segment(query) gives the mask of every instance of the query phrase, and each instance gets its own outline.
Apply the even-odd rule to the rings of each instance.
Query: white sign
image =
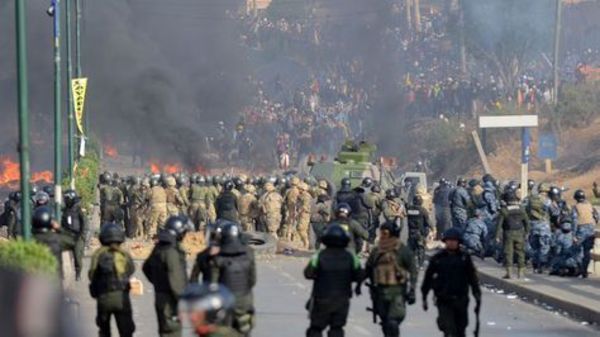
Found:
[[[504,128],[527,127],[538,127],[538,115],[503,115],[501,116],[479,116],[479,128]]]

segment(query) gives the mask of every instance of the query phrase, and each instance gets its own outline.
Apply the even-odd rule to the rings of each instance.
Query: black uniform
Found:
[[[248,337],[254,325],[254,317],[255,311],[254,307],[252,290],[256,283],[256,268],[253,250],[239,242],[222,245],[219,254],[212,259],[207,265],[211,267],[208,274],[212,282],[220,283],[225,286],[232,292],[235,297],[236,301],[233,312],[233,319],[232,326],[238,331]],[[207,274],[203,271],[203,275]]]
[[[362,240],[367,240],[369,236],[369,232],[356,221],[354,219],[344,218],[338,218],[329,224],[325,227],[324,231],[326,231],[327,227],[333,225],[338,225],[344,229],[349,237],[350,241],[346,249],[355,255],[361,247],[357,243]]]
[[[184,290],[187,283],[186,254],[178,241],[165,239],[157,243],[150,256],[145,262],[143,266],[143,271],[149,281],[153,284],[155,292],[155,307],[157,315],[159,327],[159,332],[161,337],[171,336],[176,337],[181,336],[181,325],[177,317],[178,313],[177,305],[180,297]]]
[[[16,238],[22,235],[22,230],[20,218],[20,203],[13,200],[7,200],[4,205],[4,211],[0,217],[1,219],[0,226],[6,226],[9,238]]]
[[[91,296],[97,300],[97,313],[96,322],[99,327],[99,337],[111,337],[111,331],[110,323],[112,314],[114,314],[120,337],[126,337],[133,336],[135,329],[133,318],[131,302],[129,294],[130,288],[129,279],[133,274],[135,270],[135,266],[131,257],[117,246],[114,245],[109,247],[105,246],[97,250],[92,257],[89,273]]]
[[[311,297],[308,304],[308,309],[310,313],[310,326],[306,333],[306,337],[321,337],[324,329],[329,326],[328,337],[339,337],[344,336],[343,328],[346,324],[352,293],[352,283],[361,281],[363,273],[359,258],[342,247],[329,247],[315,254],[303,272],[306,278],[314,281]]]
[[[59,275],[63,276],[62,257],[62,252],[65,251],[73,250],[75,246],[75,243],[71,236],[60,232],[56,232],[49,230],[36,230],[33,234],[33,238],[38,242],[48,246],[50,250],[55,257],[58,263],[58,271]]]
[[[408,242],[408,246],[416,258],[419,267],[423,265],[425,257],[425,241],[430,231],[431,224],[430,226],[429,214],[426,209],[421,206],[415,205],[411,205],[407,207]]]
[[[216,211],[217,219],[227,220],[235,222],[238,222],[238,203],[236,195],[231,191],[223,191],[216,200]]]
[[[79,203],[76,203],[70,207],[65,207],[62,212],[61,226],[66,234],[71,235],[75,243],[75,246],[73,252],[75,263],[75,268],[77,277],[79,280],[82,268],[82,261],[84,254],[85,244],[85,240],[88,230],[87,218],[85,216],[81,208]]]
[[[430,263],[425,274],[421,289],[424,301],[425,303],[430,290],[434,291],[437,307],[439,312],[437,321],[439,329],[443,332],[445,336],[460,337],[464,337],[466,328],[468,324],[468,308],[469,300],[468,291],[470,287],[474,297],[480,304],[481,298],[481,292],[477,272],[469,254],[459,250],[452,252],[447,250],[443,250],[431,258]]]
[[[353,201],[355,198],[355,192],[349,188],[341,188],[336,194],[335,203],[336,201],[336,206],[342,204],[346,204],[351,205]]]

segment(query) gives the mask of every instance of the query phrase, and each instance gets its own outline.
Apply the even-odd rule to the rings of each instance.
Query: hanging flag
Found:
[[[84,135],[83,120],[84,107],[86,91],[87,87],[87,78],[77,78],[72,80],[72,90],[74,102],[74,108],[77,126],[79,131],[81,135]]]

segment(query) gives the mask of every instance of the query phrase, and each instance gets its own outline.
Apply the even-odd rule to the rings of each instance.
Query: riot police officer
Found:
[[[47,246],[55,257],[58,263],[58,275],[63,276],[62,257],[62,252],[64,251],[73,250],[75,247],[75,243],[72,237],[61,232],[60,231],[60,226],[53,218],[53,212],[51,208],[47,206],[43,206],[36,209],[33,214],[32,221],[32,232],[34,240]]]
[[[241,230],[238,224],[230,221],[225,221],[221,223],[221,231],[220,248],[218,253],[210,264],[210,277],[212,282],[225,285],[234,295],[236,299],[233,318],[233,328],[245,336],[249,337],[254,325],[254,316],[255,312],[253,300],[253,289],[256,283],[256,268],[254,254],[253,250],[242,242],[241,235]]]
[[[348,178],[343,178],[341,181],[341,187],[339,191],[337,191],[335,198],[335,206],[342,204],[346,204],[350,205],[354,199],[355,197],[355,192],[352,190],[351,185],[351,180]]]
[[[410,249],[400,242],[400,227],[394,222],[388,221],[379,228],[380,236],[378,244],[371,253],[366,263],[366,275],[370,280],[369,287],[373,305],[373,314],[380,318],[383,333],[385,337],[400,337],[400,326],[406,316],[406,302],[410,305],[415,304],[415,290],[418,273],[414,257]]]
[[[133,318],[131,301],[129,296],[130,288],[129,280],[135,270],[135,265],[130,255],[120,247],[125,240],[125,233],[119,224],[109,223],[102,226],[99,237],[102,247],[96,250],[92,256],[90,269],[88,274],[90,282],[90,292],[92,297],[97,300],[97,312],[96,323],[99,329],[99,336],[111,336],[110,319],[114,314],[120,337],[132,337],[135,330]]]
[[[229,180],[224,183],[223,190],[216,200],[216,211],[217,219],[226,220],[237,222],[238,220],[238,201],[237,196],[233,193],[234,185],[232,181]]]
[[[16,238],[22,235],[22,231],[20,215],[21,200],[22,196],[20,191],[14,191],[9,194],[8,200],[4,203],[4,211],[1,216],[2,222],[0,226],[6,226],[9,239],[10,238]]]
[[[148,259],[144,262],[143,269],[144,274],[153,285],[155,293],[155,306],[159,328],[159,335],[162,337],[176,337],[181,336],[181,325],[177,316],[178,312],[177,307],[178,301],[187,283],[186,254],[181,245],[182,240],[186,234],[193,226],[189,225],[187,218],[179,216],[173,216],[168,219],[164,228],[159,231],[158,236],[158,241]]]
[[[208,224],[205,228],[205,240],[207,247],[197,254],[190,276],[190,282],[199,282],[202,276],[201,282],[211,282],[212,279],[211,274],[211,264],[214,258],[220,251],[222,226],[226,221],[216,221],[218,222]]]
[[[575,232],[575,241],[583,247],[583,257],[581,274],[583,278],[587,278],[588,274],[587,272],[589,264],[591,260],[591,251],[594,245],[595,229],[599,219],[598,213],[587,199],[583,190],[577,190],[574,194],[574,198],[577,202],[573,207],[572,217],[576,225]]]
[[[500,211],[496,234],[496,240],[498,243],[503,242],[505,261],[506,272],[505,279],[510,279],[512,275],[513,258],[515,253],[517,257],[518,273],[518,278],[524,277],[525,265],[525,241],[530,229],[529,219],[525,210],[521,204],[516,192],[511,189],[505,192],[503,196],[503,201],[505,202]]]
[[[325,229],[331,225],[336,224],[342,227],[347,233],[350,239],[350,241],[346,248],[353,253],[358,253],[359,248],[356,243],[358,239],[367,240],[369,234],[367,230],[364,228],[357,222],[350,217],[351,211],[351,207],[347,204],[343,203],[337,205],[336,212],[336,218],[330,223],[325,227]],[[318,238],[319,241],[322,238]]]
[[[191,283],[185,289],[180,299],[179,308],[180,316],[188,319],[196,335],[200,337],[241,337],[239,333],[228,326],[228,323],[231,318],[235,302],[235,297],[225,286],[214,283]]]
[[[429,214],[423,206],[423,200],[420,195],[416,195],[413,199],[413,203],[407,207],[408,242],[408,248],[412,251],[416,258],[418,267],[422,266],[425,260],[425,240],[429,234],[431,227],[429,216]]]
[[[466,189],[467,181],[463,178],[459,178],[457,181],[457,187],[451,192],[450,196],[451,211],[452,219],[452,223],[453,227],[464,230],[468,219],[468,211],[472,205],[471,199],[467,190]]]
[[[61,221],[62,227],[67,234],[71,235],[75,243],[75,248],[73,252],[75,264],[76,280],[80,280],[82,267],[82,261],[84,253],[85,245],[88,229],[87,219],[81,208],[80,202],[80,198],[74,190],[67,190],[64,194],[64,207],[62,211],[62,219]]]
[[[544,182],[538,185],[538,193],[532,193],[528,198],[526,205],[527,212],[531,225],[531,232],[529,236],[529,244],[532,251],[532,255],[531,259],[534,272],[538,273],[542,273],[544,268],[548,265],[548,260],[551,247],[552,235],[549,219],[549,207],[551,202],[547,196],[549,188]]]
[[[432,257],[425,274],[421,288],[423,299],[423,310],[428,311],[428,303],[427,298],[430,291],[434,290],[435,303],[438,308],[438,316],[437,323],[440,330],[447,336],[455,337],[466,336],[465,331],[468,324],[468,314],[469,298],[468,293],[469,287],[476,301],[475,311],[478,316],[481,305],[481,292],[476,269],[469,254],[460,249],[461,232],[456,228],[451,228],[444,233],[443,240],[447,247]]]
[[[356,255],[346,250],[350,239],[346,231],[340,225],[335,224],[328,227],[322,237],[322,242],[327,248],[318,252],[313,256],[304,270],[304,277],[310,280],[314,280],[312,292],[307,307],[309,311],[310,325],[306,333],[306,337],[320,337],[325,329],[329,327],[328,336],[335,337],[344,336],[344,329],[349,311],[352,294],[352,283],[361,281],[363,273],[360,261]]]

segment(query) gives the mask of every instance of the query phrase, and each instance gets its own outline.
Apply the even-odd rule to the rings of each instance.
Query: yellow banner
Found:
[[[83,118],[85,98],[87,86],[87,78],[77,78],[72,80],[72,85],[73,101],[76,120],[77,126],[80,133],[82,135],[84,134],[83,123]]]

